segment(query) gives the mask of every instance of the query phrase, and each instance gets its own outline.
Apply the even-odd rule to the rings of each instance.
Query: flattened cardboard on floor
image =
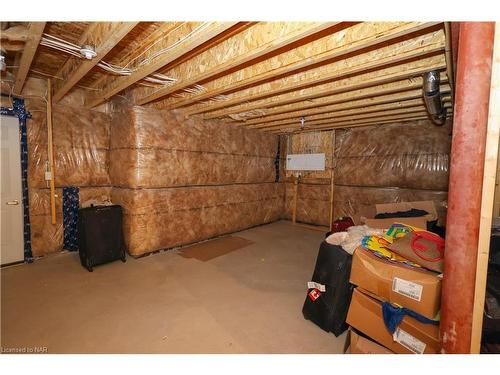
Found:
[[[435,325],[421,323],[411,317],[405,316],[396,331],[394,335],[389,332],[384,323],[382,313],[382,305],[380,301],[365,294],[357,287],[353,294],[347,318],[347,323],[385,347],[396,353],[403,354],[431,354],[438,353],[440,349],[439,331],[439,327]]]
[[[351,283],[369,291],[387,301],[400,305],[416,312],[432,320],[439,312],[441,297],[441,280],[436,273],[421,269],[411,268],[381,259],[362,247],[358,247],[354,252],[350,278]]]

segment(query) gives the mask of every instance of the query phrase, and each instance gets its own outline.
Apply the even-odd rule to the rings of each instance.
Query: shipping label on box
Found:
[[[423,354],[427,345],[413,336],[407,332],[403,330],[398,327],[393,335],[394,342],[395,341],[414,353],[419,354]]]
[[[392,290],[397,293],[404,295],[417,301],[421,301],[423,286],[417,283],[416,283],[396,277],[394,277],[392,286]]]

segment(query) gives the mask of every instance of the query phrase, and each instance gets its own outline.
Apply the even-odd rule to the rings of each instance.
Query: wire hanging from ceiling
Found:
[[[146,52],[154,45],[174,31],[183,25],[181,24],[172,30],[150,46],[138,56],[128,62],[126,66],[122,67],[102,60],[96,64],[98,67],[105,71],[116,75],[129,76],[143,67],[152,63],[154,59],[168,52],[195,34],[208,27],[208,23],[204,22],[192,30],[174,43],[154,53],[141,61],[134,67],[127,67],[134,61],[135,61]],[[81,52],[81,47],[75,44],[52,35],[44,33],[40,42],[41,45],[67,53],[78,58],[84,58]],[[171,85],[179,80],[160,73],[153,73],[141,79],[151,84],[165,86]],[[204,92],[205,88],[199,84],[182,90],[188,93],[197,93]]]

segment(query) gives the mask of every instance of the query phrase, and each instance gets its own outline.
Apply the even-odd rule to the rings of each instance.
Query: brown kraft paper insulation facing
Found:
[[[109,166],[110,116],[102,112],[85,109],[78,101],[64,104],[53,104],[53,133],[56,193],[56,225],[51,224],[50,207],[50,190],[44,177],[48,162],[47,145],[46,102],[42,99],[46,91],[46,82],[30,78],[27,82],[24,92],[28,97],[25,102],[27,108],[32,114],[32,118],[27,121],[29,203],[32,253],[35,257],[59,251],[63,249],[62,198],[62,186],[76,186],[80,188],[80,206],[85,207],[91,204],[100,204],[111,201],[111,189],[108,171]],[[73,98],[79,99],[76,89]]]
[[[109,171],[110,116],[100,112],[60,105],[53,105],[53,134],[55,173],[55,183],[57,187],[70,186],[110,186]],[[28,121],[28,144],[29,160],[28,164],[29,188],[43,188],[47,187],[44,175],[48,163],[46,116],[45,112],[34,112],[33,119]]]
[[[336,130],[335,140],[334,205],[334,217],[351,216],[358,224],[360,215],[364,209],[377,203],[391,203],[407,201],[434,200],[437,207],[440,225],[444,224],[446,220],[449,154],[451,145],[451,121],[440,127],[436,127],[429,121],[423,120],[404,123]],[[297,203],[297,221],[314,224],[329,225],[330,178],[330,171],[308,173],[300,182]],[[327,169],[331,152],[331,138],[325,135],[308,150],[307,139],[292,140],[292,152],[325,152],[327,159]],[[293,195],[293,185],[287,182],[284,218],[291,218]]]
[[[188,119],[176,112],[132,107],[121,107],[113,115],[111,132],[110,175],[113,186],[112,201],[124,207],[124,232],[129,253],[136,256],[155,251],[192,243],[277,220],[282,216],[284,197],[284,186],[275,182],[275,168],[274,164],[278,143],[278,137],[253,130],[213,122]]]
[[[282,211],[283,203],[283,188],[281,184],[271,183],[267,184],[229,185],[222,186],[156,189],[130,189],[114,188],[112,194],[113,202],[122,205],[124,209],[124,229],[127,246],[130,254],[136,256],[157,250],[166,249],[203,240],[220,235],[234,232],[253,226],[271,222],[279,219]]]
[[[63,250],[62,195],[62,189],[58,188],[56,191],[56,225],[51,224],[50,207],[50,189],[29,189],[30,211],[31,241],[33,255],[38,256]],[[81,207],[87,207],[93,204],[102,204],[110,201],[111,197],[111,187],[82,187],[79,193]]]
[[[173,112],[133,107],[120,110],[112,116],[111,159],[110,174],[113,185],[123,187],[146,188],[199,185],[213,185],[239,183],[274,182],[275,177],[274,160],[277,149],[277,136],[271,136],[262,132],[210,122],[203,123],[192,119],[184,119],[182,115]]]

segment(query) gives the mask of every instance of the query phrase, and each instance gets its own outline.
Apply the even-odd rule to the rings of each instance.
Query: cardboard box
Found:
[[[422,229],[427,229],[427,220],[423,217],[413,217],[411,218],[398,218],[376,219],[370,219],[366,218],[363,223],[372,228],[383,229],[389,229],[394,223],[398,223],[407,225],[415,227]]]
[[[376,256],[371,252],[359,246],[354,252],[351,269],[350,282],[378,296],[384,300],[400,305],[416,312],[430,319],[434,319],[440,309],[441,293],[441,286],[442,280],[436,273],[423,269],[418,269],[412,268],[382,259]]]
[[[395,353],[373,341],[362,336],[357,333],[351,329],[348,333],[349,338],[350,342],[350,354],[395,354]]]
[[[410,354],[414,353],[423,354],[434,354],[440,352],[439,326],[421,323],[411,317],[405,316],[398,327],[394,335],[389,332],[384,323],[382,313],[382,306],[381,301],[369,296],[361,291],[360,288],[355,288],[353,294],[347,318],[347,323],[361,332],[395,353],[404,354]]]
[[[420,217],[402,217],[382,219],[375,219],[373,215],[361,217],[362,222],[371,227],[381,229],[388,229],[393,223],[401,223],[423,229],[427,229],[427,221],[433,221],[438,219],[437,211],[433,201],[416,201],[414,202],[402,202],[398,203],[376,204],[375,207],[376,214],[397,212],[402,211],[407,211],[413,208],[427,211],[430,214]]]

